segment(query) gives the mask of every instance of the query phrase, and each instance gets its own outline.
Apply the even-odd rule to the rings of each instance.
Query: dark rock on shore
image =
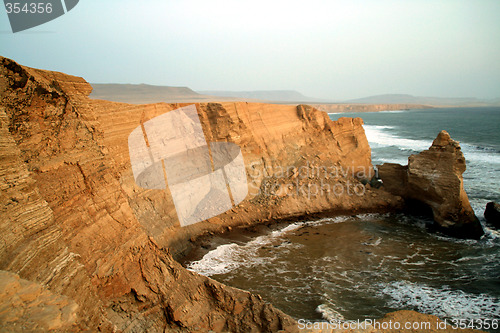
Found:
[[[396,195],[403,197],[409,210],[424,215],[431,215],[435,222],[434,226],[440,231],[448,235],[459,238],[479,239],[484,233],[480,223],[475,215],[463,186],[463,179],[462,175],[466,168],[465,159],[458,142],[451,139],[450,135],[445,131],[441,131],[428,150],[409,157],[407,167],[396,164],[385,164],[378,166],[379,175],[383,182],[386,190]]]
[[[484,214],[486,221],[494,227],[498,229],[500,229],[500,204],[493,202],[489,202],[486,206],[486,208]]]

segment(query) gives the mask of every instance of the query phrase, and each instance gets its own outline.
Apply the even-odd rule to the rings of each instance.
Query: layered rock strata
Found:
[[[58,330],[71,330],[77,318],[76,314],[78,306],[74,301],[64,296],[56,295],[38,283],[33,282],[22,279],[16,274],[4,271],[0,271],[0,330],[11,332],[26,332]]]
[[[338,213],[344,212],[385,211],[400,207],[402,200],[384,191],[363,186],[360,181],[371,177],[370,149],[363,130],[361,119],[341,119],[333,123],[326,114],[307,106],[283,106],[241,103],[209,103],[196,105],[206,139],[235,143],[242,149],[250,192],[242,204],[209,220],[181,228],[169,191],[140,188],[135,182],[131,168],[127,139],[132,130],[157,116],[183,106],[176,104],[131,105],[88,99],[92,87],[82,78],[25,67],[5,58],[0,58],[0,234],[0,269],[11,273],[41,289],[40,293],[62,305],[51,314],[60,319],[52,328],[61,330],[140,331],[229,331],[234,332],[293,331],[297,328],[294,320],[257,296],[222,284],[186,270],[172,258],[189,249],[191,239],[210,232],[224,232],[227,228],[327,211]],[[33,327],[45,327],[42,321]]]

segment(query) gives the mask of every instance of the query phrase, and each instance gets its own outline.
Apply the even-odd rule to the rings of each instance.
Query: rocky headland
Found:
[[[435,228],[448,235],[461,238],[478,239],[484,234],[482,227],[471,206],[463,185],[463,179],[462,175],[466,169],[465,158],[457,141],[453,140],[446,131],[441,131],[429,149],[418,154],[409,156],[407,167],[396,164],[385,164],[378,166],[379,175],[388,191],[405,199],[406,207],[409,211],[417,214],[426,215],[433,218]]]
[[[401,210],[405,206],[401,195],[370,186],[373,175],[369,146],[360,119],[342,118],[334,122],[325,113],[305,105],[294,106],[251,103],[198,103],[196,107],[207,140],[229,142],[239,145],[244,156],[249,192],[245,200],[235,208],[202,222],[181,228],[169,190],[143,189],[136,184],[131,167],[127,139],[132,131],[154,117],[179,108],[184,104],[131,105],[87,98],[93,89],[84,79],[60,73],[24,67],[9,59],[0,58],[0,231],[2,236],[0,246],[1,291],[0,296],[0,329],[7,331],[59,331],[150,332],[179,331],[200,332],[254,332],[297,331],[297,322],[259,297],[186,270],[175,259],[188,251],[197,237],[240,227],[320,213],[347,214]],[[458,155],[442,139],[436,149],[443,154]],[[436,216],[448,224],[452,219],[444,212]],[[458,199],[467,199],[459,191]]]

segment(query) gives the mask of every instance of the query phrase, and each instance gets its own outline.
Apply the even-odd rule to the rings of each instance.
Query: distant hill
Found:
[[[431,97],[415,96],[407,94],[386,94],[382,95],[379,95],[345,101],[348,103],[377,104],[422,104],[436,106],[486,106],[491,105],[490,101],[483,101],[476,98],[453,98]]]
[[[301,93],[297,91],[291,90],[262,90],[260,91],[200,91],[200,93],[209,95],[218,96],[234,97],[238,98],[255,99],[276,102],[294,102],[298,103],[305,102],[322,102],[326,101],[318,98],[305,96]]]
[[[205,91],[197,92],[187,87],[158,86],[145,84],[114,84],[92,83],[93,91],[90,96],[92,98],[120,102],[136,104],[140,104],[162,102],[170,103],[181,102],[200,102],[233,101],[265,102],[288,103],[297,103],[324,102],[323,100],[305,96],[297,91],[289,90],[249,91]]]
[[[93,90],[90,97],[94,99],[98,99],[135,104],[141,104],[163,102],[169,103],[184,102],[198,102],[221,101],[228,101],[245,100],[240,98],[203,95],[196,92],[187,87],[158,86],[143,84],[112,84],[92,83]]]

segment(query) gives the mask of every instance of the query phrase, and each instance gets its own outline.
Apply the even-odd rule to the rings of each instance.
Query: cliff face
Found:
[[[355,178],[370,178],[373,172],[370,159],[371,153],[360,119],[343,118],[333,123],[327,115],[308,106],[289,106],[249,103],[220,103],[197,104],[198,111],[207,141],[216,142],[224,141],[236,143],[243,151],[249,187],[249,194],[244,202],[231,210],[201,223],[179,228],[173,203],[168,191],[144,190],[136,185],[131,169],[126,138],[134,128],[157,116],[185,105],[182,104],[126,105],[101,101],[93,101],[94,109],[102,129],[104,142],[120,173],[120,182],[131,206],[146,232],[162,246],[169,247],[174,255],[187,250],[190,244],[185,241],[203,233],[224,231],[228,226],[246,224],[252,221],[262,221],[284,218],[329,210],[335,211],[370,210],[384,209],[397,204],[397,200],[381,191],[373,195],[371,190],[363,188],[361,195],[351,195],[355,186],[360,184]]]
[[[172,257],[188,249],[191,239],[208,232],[221,232],[232,226],[329,210],[338,211],[386,210],[401,204],[392,194],[363,187],[358,179],[371,177],[370,150],[359,119],[342,119],[333,123],[325,114],[306,106],[280,106],[261,104],[233,103],[196,105],[207,140],[233,142],[241,148],[248,177],[249,194],[242,204],[225,213],[203,222],[181,228],[168,190],[143,189],[134,182],[126,140],[132,130],[150,119],[182,106],[174,104],[130,105],[88,99],[91,86],[81,78],[24,67],[8,59],[0,58],[0,203],[1,215],[0,270],[16,273],[21,279],[19,294],[24,294],[24,288],[41,288],[41,293],[63,305],[52,308],[47,318],[58,318],[56,328],[144,331],[182,330],[275,331],[279,329],[293,330],[295,321],[251,293],[224,286],[210,279],[185,270]],[[16,319],[1,322],[4,328],[15,330]],[[47,327],[42,323],[33,323],[33,327]]]
[[[420,213],[424,213],[426,209],[429,209],[438,229],[447,234],[462,238],[479,239],[484,233],[478,219],[475,215],[463,186],[463,179],[462,175],[466,168],[465,159],[458,142],[451,139],[447,131],[441,131],[429,149],[416,155],[410,155],[407,167],[396,164],[386,164],[379,166],[379,175],[384,183],[384,187],[393,194],[405,197],[409,207]]]

